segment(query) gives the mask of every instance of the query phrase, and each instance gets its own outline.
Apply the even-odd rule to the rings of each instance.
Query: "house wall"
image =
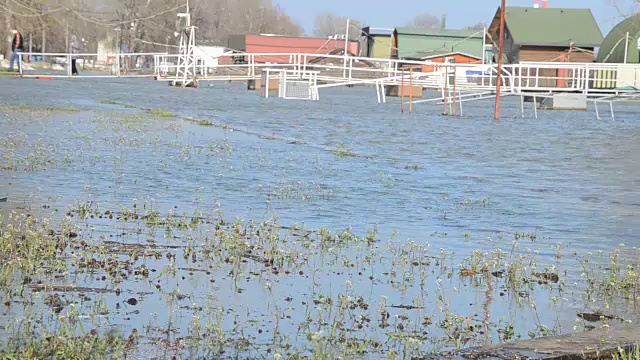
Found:
[[[593,62],[593,54],[589,53],[575,51],[570,53],[568,47],[553,47],[521,46],[519,53],[520,62],[526,61],[531,62],[560,62],[564,56],[566,62],[586,62],[588,63]],[[587,49],[592,51],[594,49]]]
[[[369,38],[369,50],[368,57],[384,59],[389,59],[391,56],[392,41],[391,36],[377,36]]]
[[[429,61],[437,63],[445,63],[446,59],[450,57],[454,58],[456,64],[479,64],[483,61],[477,59],[473,57],[467,56],[463,54],[454,54],[450,56],[445,56],[428,59],[425,61]],[[435,65],[422,65],[422,72],[433,72],[435,69]]]

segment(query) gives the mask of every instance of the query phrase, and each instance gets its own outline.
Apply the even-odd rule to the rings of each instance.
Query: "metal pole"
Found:
[[[533,102],[535,118],[538,119],[537,104],[537,99],[535,95],[533,97]]]
[[[462,118],[463,114],[463,103],[461,91],[459,91],[459,97],[460,111],[460,115]]]
[[[629,32],[627,32],[626,35],[625,46],[624,63],[625,64],[627,64],[628,53],[629,41]]]
[[[345,34],[344,53],[343,52],[344,58],[344,65],[343,78],[346,78],[346,73],[347,59],[348,49],[347,49],[349,37],[348,36],[349,31],[350,27],[350,19],[347,19],[346,31]]]
[[[521,94],[521,115],[523,119],[524,117],[524,95]]]
[[[29,56],[27,57],[27,61],[30,62],[31,60],[32,55],[31,54],[33,53],[33,49],[32,34],[29,34]]]
[[[611,113],[612,121],[615,121],[615,116],[614,111],[613,102],[610,102],[610,109]]]
[[[443,80],[444,80],[443,87],[443,101],[444,107],[442,115],[447,115],[447,106],[448,86],[448,67],[445,67],[445,70]]]
[[[487,30],[485,26],[483,29],[483,39],[482,58],[482,64],[484,65],[486,62],[486,34]]]
[[[498,69],[496,85],[496,91],[495,114],[495,120],[499,122],[500,116],[501,78],[503,62],[504,40],[505,36],[504,32],[505,28],[505,14],[506,0],[501,0],[500,18],[499,43]]]

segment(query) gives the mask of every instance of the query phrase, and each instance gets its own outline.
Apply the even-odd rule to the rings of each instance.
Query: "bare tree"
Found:
[[[47,52],[65,52],[67,30],[88,41],[89,45],[85,50],[95,51],[97,41],[107,38],[108,34],[118,37],[117,42],[129,51],[164,51],[168,40],[170,45],[177,45],[178,38],[173,36],[176,29],[176,14],[185,10],[185,2],[179,0],[0,0],[0,36],[4,39],[10,36],[10,28],[18,28],[25,38],[30,34],[34,35],[34,49],[40,49],[45,41]],[[299,35],[303,33],[302,28],[277,5],[270,0],[190,0],[192,22],[197,28],[197,42],[218,45],[226,44],[229,35],[248,33],[270,33],[286,35]],[[3,48],[10,52],[10,44]]]
[[[313,35],[320,37],[326,37],[338,34],[345,34],[348,19],[350,24],[348,33],[349,39],[358,39],[361,35],[361,21],[350,19],[344,16],[339,16],[332,12],[328,11],[317,15],[314,22],[314,28]]]
[[[409,27],[424,29],[434,29],[439,28],[442,24],[441,20],[438,17],[431,14],[426,13],[424,14],[420,14],[415,16],[407,25]]]

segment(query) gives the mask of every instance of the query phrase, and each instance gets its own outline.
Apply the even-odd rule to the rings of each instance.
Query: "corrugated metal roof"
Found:
[[[627,63],[640,63],[640,47],[640,14],[629,17],[614,27],[602,42],[598,55],[597,62],[604,63],[623,63],[625,59],[625,49],[627,49]],[[628,46],[624,43],[628,40]],[[627,33],[629,37],[627,40]]]
[[[381,28],[369,27],[363,27],[362,30],[363,35],[368,36],[392,36],[394,32],[394,29]]]
[[[455,52],[460,52],[469,54],[482,59],[483,45],[483,31],[451,30],[429,30],[400,28],[396,30],[397,34],[397,56],[401,59],[417,59]]]
[[[469,38],[478,38],[482,39],[483,31],[473,30],[466,30],[444,29],[432,29],[410,28],[397,28],[396,31],[399,34],[411,35],[432,36],[442,37]]]
[[[601,31],[590,9],[546,8],[507,7],[505,18],[506,24],[516,44],[524,45],[569,46],[570,42],[579,47],[599,47],[603,39]],[[496,22],[494,18],[493,28]]]

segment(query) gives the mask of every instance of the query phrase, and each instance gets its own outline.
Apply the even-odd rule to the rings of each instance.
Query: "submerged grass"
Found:
[[[149,114],[159,117],[174,116],[161,110],[126,114],[105,114],[89,122],[94,127],[80,138],[90,165],[106,177],[113,172],[115,183],[83,184],[88,197],[73,202],[66,210],[39,212],[28,210],[0,217],[0,313],[13,315],[1,321],[7,330],[0,338],[0,358],[114,358],[130,356],[142,342],[181,358],[219,358],[233,353],[236,357],[293,359],[418,358],[444,350],[582,330],[619,323],[640,298],[640,250],[624,248],[608,253],[579,255],[558,246],[551,262],[528,245],[545,240],[537,231],[498,234],[471,253],[460,253],[455,243],[476,236],[468,232],[462,240],[441,232],[435,235],[451,242],[449,250],[432,247],[425,239],[403,241],[379,235],[378,229],[357,232],[352,229],[308,228],[303,224],[282,224],[269,214],[257,219],[227,218],[218,206],[204,207],[204,186],[193,191],[197,199],[191,208],[177,210],[184,202],[158,205],[144,193],[130,204],[101,203],[96,200],[107,187],[119,195],[123,182],[135,183],[146,174],[125,167],[128,155],[150,167],[156,158],[140,156],[140,149],[148,146],[161,162],[158,170],[182,176],[170,167],[180,163],[224,164],[224,171],[234,174],[236,165],[228,159],[239,152],[223,138],[195,143],[181,140],[183,132],[193,131],[179,121],[149,119]],[[16,132],[0,140],[0,148],[13,160],[12,171],[41,169],[61,163],[58,143],[36,142]],[[329,200],[337,196],[331,186],[290,179],[283,175],[281,179],[259,189],[268,200],[295,210],[304,201]],[[475,210],[495,207],[490,197],[452,200],[451,207]],[[555,315],[573,308],[577,303],[582,309],[570,325],[538,312],[538,306]],[[381,172],[380,180],[388,190],[397,187],[395,178]],[[334,153],[339,156],[357,156],[342,144]],[[95,143],[107,144],[108,154],[94,154]],[[256,157],[272,172],[270,158],[261,155]],[[149,122],[163,130],[158,134],[149,133]],[[580,274],[570,274],[574,261],[579,265]],[[202,176],[213,176],[210,167],[205,167]],[[37,155],[29,162],[14,160],[27,158],[30,153]],[[255,167],[252,159],[240,166]]]
[[[164,346],[180,354],[219,356],[229,348],[249,356],[277,354],[284,358],[350,358],[360,356],[414,357],[434,352],[526,337],[548,336],[561,332],[557,324],[533,323],[533,329],[521,334],[522,325],[492,320],[488,308],[495,299],[510,299],[508,304],[537,313],[532,295],[542,290],[567,294],[562,272],[550,266],[540,268],[535,253],[523,252],[516,239],[510,251],[477,251],[458,263],[452,254],[410,241],[380,240],[375,229],[360,237],[350,229],[331,231],[327,228],[307,229],[302,225],[283,226],[272,220],[261,222],[225,219],[220,211],[160,212],[149,202],[107,211],[92,201],[76,201],[60,221],[19,214],[0,219],[0,298],[13,309],[26,301],[24,324],[30,325],[29,332],[13,328],[0,350],[7,357],[46,358],[52,349],[65,358],[91,358],[92,354],[115,354],[135,347],[138,339],[163,339]],[[640,279],[632,275],[640,257],[630,255],[628,266],[604,267],[584,261],[587,284],[584,294],[602,301],[639,301]],[[172,315],[164,323],[154,321],[143,334],[125,337],[116,333],[99,334],[105,330],[89,319],[117,317],[122,302],[132,308],[145,299],[149,287],[169,314],[179,314],[182,321]],[[465,285],[486,293],[481,313],[471,316],[449,306],[452,297],[462,296],[454,280],[458,277]],[[262,314],[259,303],[230,304],[214,295],[227,286],[239,295],[254,284],[267,290],[264,300],[272,310]],[[371,296],[371,288],[375,294],[411,292],[417,296],[406,303],[391,303],[386,296]],[[315,279],[308,291],[292,292],[276,285],[294,280],[304,285],[308,276]],[[186,275],[215,284],[215,288],[201,285],[187,293]],[[86,300],[91,292],[123,298],[108,306],[101,300]],[[603,315],[592,321],[611,323],[618,321],[614,316]],[[94,232],[97,225],[108,230],[106,234],[121,234],[117,238]],[[331,274],[332,281],[320,287],[322,274]],[[611,254],[612,264],[623,263],[615,252]],[[562,308],[564,301],[552,300],[549,304]],[[640,254],[638,249],[625,249],[626,253]],[[15,340],[20,330],[27,339]],[[67,327],[54,326],[62,321],[69,322]],[[295,333],[280,328],[298,328]],[[263,321],[272,316],[276,321]]]
[[[614,354],[613,359],[616,360],[640,360],[640,345],[635,345],[637,346],[633,346],[630,350],[619,349],[617,354]]]
[[[148,111],[154,116],[164,118],[171,118],[176,116],[172,113],[168,112],[164,110],[158,109],[152,109]]]
[[[78,108],[70,106],[41,107],[35,106],[29,106],[25,105],[21,106],[3,105],[0,105],[0,112],[76,112],[80,110]]]

